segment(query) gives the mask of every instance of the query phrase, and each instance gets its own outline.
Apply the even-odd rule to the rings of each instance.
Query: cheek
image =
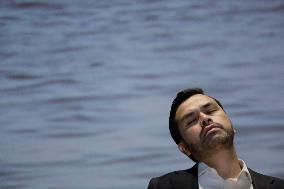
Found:
[[[223,118],[227,123],[231,123],[231,122],[228,116],[226,115],[224,115]]]
[[[187,131],[186,129],[182,135],[183,139],[188,143],[190,144],[194,144],[198,143],[200,139],[199,140],[200,131],[201,133],[201,128],[199,127],[190,127],[192,128],[188,128]]]
[[[213,118],[214,117],[219,120],[228,120],[228,117],[226,113],[222,111],[219,111],[215,114],[214,114]]]
[[[225,115],[220,115],[217,117],[215,118],[217,118],[216,121],[217,122],[221,123],[223,126],[228,127],[232,127],[231,121],[228,117],[228,116],[224,114]]]

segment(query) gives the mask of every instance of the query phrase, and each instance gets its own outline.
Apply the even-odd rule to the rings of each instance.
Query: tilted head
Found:
[[[216,131],[219,126],[220,130],[224,131],[230,135],[232,134],[230,128],[232,128],[231,123],[225,112],[221,103],[216,99],[212,97],[205,95],[202,89],[198,88],[190,88],[179,92],[173,102],[171,107],[169,121],[169,128],[171,135],[173,139],[178,145],[180,150],[187,155],[194,161],[197,161],[195,157],[199,156],[199,152],[194,152],[200,149],[206,152],[206,146],[210,146],[209,142],[202,144],[202,142],[205,138],[199,136],[206,126],[211,125],[205,129],[207,130],[212,127],[216,127]],[[188,129],[190,127],[185,125],[185,123],[181,123],[181,118],[186,116],[190,117],[190,120],[195,120],[195,124],[191,123],[192,128]],[[183,147],[183,144],[190,148],[191,153],[187,152],[186,153],[179,147]],[[222,132],[224,140],[230,137],[223,133]],[[189,130],[196,135],[188,134]],[[212,113],[207,112],[212,110],[210,109],[214,109]],[[222,133],[219,130],[217,133],[220,139],[218,132]],[[215,140],[219,143],[221,141]],[[186,115],[190,113],[190,116]],[[206,140],[208,140],[209,135]],[[196,139],[189,139],[194,138]],[[232,140],[232,138],[229,139]]]

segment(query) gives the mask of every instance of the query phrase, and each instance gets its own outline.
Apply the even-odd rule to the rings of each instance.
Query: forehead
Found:
[[[211,98],[205,95],[201,94],[197,94],[190,97],[181,104],[178,108],[176,112],[176,118],[177,120],[183,116],[186,113],[192,110],[208,103],[217,104],[214,99]]]

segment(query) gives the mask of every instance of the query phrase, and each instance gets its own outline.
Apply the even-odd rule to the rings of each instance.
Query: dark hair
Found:
[[[204,94],[203,90],[199,88],[189,88],[179,92],[176,97],[173,101],[171,107],[169,121],[169,129],[172,137],[176,144],[178,144],[182,141],[182,137],[181,136],[178,128],[178,124],[176,120],[175,119],[176,112],[179,106],[186,100],[192,96],[196,94]],[[212,97],[208,96],[213,99],[214,99],[219,106],[223,109],[224,109],[220,102],[216,99]]]

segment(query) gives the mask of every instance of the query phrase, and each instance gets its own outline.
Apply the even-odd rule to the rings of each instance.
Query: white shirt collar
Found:
[[[252,181],[251,176],[247,167],[244,161],[240,159],[239,158],[239,163],[241,168],[241,172],[239,174],[236,178],[229,178],[225,180],[221,177],[220,177],[215,169],[208,167],[205,163],[201,162],[198,165],[198,174],[199,184],[200,188],[205,188],[203,189],[210,188],[218,188],[224,186],[222,187],[228,188],[226,187],[232,188],[233,184],[234,186],[236,182],[238,183],[242,182],[240,183],[246,182],[247,184],[246,183],[247,186],[251,185],[250,188],[254,188],[252,186]]]
[[[240,178],[241,175],[246,174],[244,175],[248,177],[250,182],[252,183],[252,179],[249,171],[247,166],[243,160],[239,159],[239,163],[241,167],[242,168],[240,173],[237,178]]]
[[[204,174],[210,167],[205,164],[206,163],[200,162],[199,161],[198,168],[198,176],[200,176]]]
[[[241,168],[241,172],[240,173],[236,178],[238,178],[241,174],[246,173],[250,181],[252,181],[248,168],[245,163],[242,159],[239,159],[239,163]],[[203,162],[199,162],[198,167],[198,176],[204,175],[203,174],[207,171],[209,170],[207,169],[214,169],[212,168],[211,168],[204,163]]]

